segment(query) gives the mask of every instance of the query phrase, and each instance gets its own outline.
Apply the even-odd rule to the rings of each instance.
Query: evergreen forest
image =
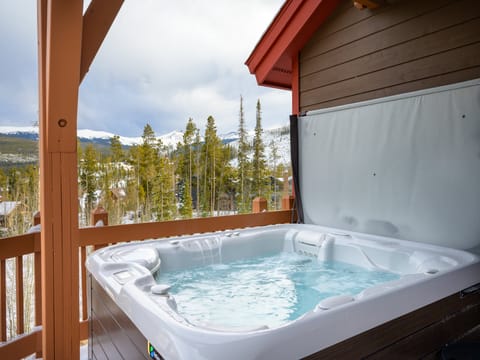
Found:
[[[111,137],[109,148],[99,150],[94,144],[78,145],[78,169],[79,223],[81,227],[89,225],[91,211],[100,205],[109,213],[109,225],[202,217],[251,212],[252,200],[258,196],[268,199],[268,210],[280,209],[285,180],[290,174],[290,165],[279,160],[277,145],[274,140],[264,145],[262,122],[261,100],[257,101],[254,135],[249,137],[245,124],[243,100],[240,96],[237,146],[222,141],[217,133],[215,118],[211,116],[207,118],[202,131],[192,118],[188,119],[183,132],[183,138],[174,148],[163,145],[149,123],[144,126],[141,143],[128,147],[122,145],[118,136]],[[16,201],[18,205],[12,215],[3,219],[0,236],[11,236],[26,232],[32,225],[32,215],[39,207],[39,177],[37,164],[0,170],[0,194],[3,200]],[[268,159],[265,151],[266,145],[269,149]]]

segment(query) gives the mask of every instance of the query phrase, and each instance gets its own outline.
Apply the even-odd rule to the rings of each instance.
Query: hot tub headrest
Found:
[[[121,248],[115,251],[111,255],[111,259],[116,262],[121,262],[134,263],[142,266],[146,268],[153,274],[159,269],[161,262],[158,252],[155,247],[148,246],[143,247],[133,247]]]

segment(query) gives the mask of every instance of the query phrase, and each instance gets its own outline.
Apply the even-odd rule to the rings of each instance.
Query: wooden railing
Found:
[[[0,239],[0,359],[18,359],[36,353],[40,358],[42,345],[41,336],[41,289],[40,232]],[[99,210],[91,219],[92,224],[96,224],[98,219],[102,219],[104,226],[81,228],[79,232],[80,282],[81,289],[79,302],[80,312],[80,341],[88,339],[87,289],[86,285],[87,275],[84,264],[89,253],[98,248],[120,242],[137,241],[154,238],[166,237],[208,232],[223,230],[293,222],[292,209],[268,212],[257,206],[258,213],[172,221],[108,226],[107,216]],[[24,255],[34,256],[34,310],[35,314],[34,327],[28,334],[24,334],[25,324],[24,325],[23,259]],[[7,261],[15,261],[16,279],[16,332],[12,338],[7,338],[7,294],[14,290],[7,287],[6,265]],[[289,207],[291,200],[283,205]]]
[[[14,359],[26,356],[33,353],[41,354],[41,329],[39,326],[41,323],[41,277],[40,258],[40,233],[32,233],[0,239],[0,359]],[[33,268],[34,304],[24,304],[24,280],[30,281],[33,279],[24,279],[24,256],[29,256],[33,257]],[[24,333],[26,325],[25,322],[25,306],[29,307],[34,305],[34,328],[27,334]],[[14,309],[9,309],[15,313],[10,318],[15,318],[15,324],[11,324],[7,328],[7,296],[15,295],[15,305]],[[12,294],[14,284],[10,282],[9,287],[7,287],[7,261],[15,263],[14,271],[15,285],[15,294]],[[13,337],[9,338],[6,331],[14,327],[15,333]]]

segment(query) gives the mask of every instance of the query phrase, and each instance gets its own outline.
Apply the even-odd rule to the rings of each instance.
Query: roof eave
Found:
[[[250,73],[255,74],[258,85],[278,87],[281,84],[280,88],[290,89],[292,85],[292,79],[290,75],[287,82],[285,82],[285,73],[292,73],[292,58],[298,55],[298,53],[317,29],[328,17],[339,3],[339,0],[287,0],[261,38],[245,63],[249,69]],[[280,73],[277,69],[281,69]]]

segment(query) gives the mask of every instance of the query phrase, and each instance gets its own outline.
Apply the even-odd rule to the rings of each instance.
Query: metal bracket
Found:
[[[478,283],[474,285],[465,289],[460,292],[460,298],[463,298],[467,296],[467,295],[480,294],[480,283]]]

